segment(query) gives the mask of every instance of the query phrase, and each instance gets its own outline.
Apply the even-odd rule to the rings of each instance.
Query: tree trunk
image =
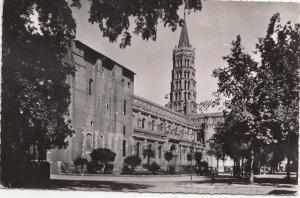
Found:
[[[238,158],[236,162],[236,176],[240,177],[240,159]]]
[[[254,183],[254,175],[253,170],[254,156],[254,152],[252,148],[250,158],[250,168],[249,179],[249,183],[252,184]]]
[[[217,158],[217,166],[216,175],[218,175],[219,165],[219,158]]]
[[[287,180],[290,180],[291,177],[290,176],[291,169],[290,171],[291,168],[290,157],[288,153],[287,160],[286,170],[287,174]]]
[[[244,174],[245,169],[244,168],[244,157],[242,157],[241,171],[241,173],[242,177]]]

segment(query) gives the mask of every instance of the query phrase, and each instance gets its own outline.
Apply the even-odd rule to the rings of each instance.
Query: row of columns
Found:
[[[196,86],[195,88],[195,84],[194,81],[190,79],[188,80],[180,79],[182,80],[177,80],[173,81],[173,84],[174,90],[188,89],[195,90]]]

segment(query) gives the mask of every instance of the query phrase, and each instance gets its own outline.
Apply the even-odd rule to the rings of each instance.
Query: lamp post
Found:
[[[194,155],[194,151],[195,137],[195,133],[194,131],[194,135],[191,146],[191,188],[192,186],[192,181],[193,169],[192,164]]]

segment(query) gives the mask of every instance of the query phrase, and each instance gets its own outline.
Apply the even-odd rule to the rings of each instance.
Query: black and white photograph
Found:
[[[25,193],[31,190],[40,192],[39,198],[48,192],[74,192],[93,193],[97,196],[109,196],[105,193],[118,192],[117,198],[128,193],[167,195],[232,195],[269,195],[294,196],[298,195],[300,58],[300,1],[229,1],[207,0],[2,0],[1,5],[1,82],[0,197],[3,192],[13,193],[18,190]]]

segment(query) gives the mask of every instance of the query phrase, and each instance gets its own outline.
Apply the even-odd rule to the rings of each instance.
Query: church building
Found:
[[[161,168],[166,169],[168,164],[164,157],[165,151],[171,151],[174,156],[170,163],[178,170],[190,163],[187,159],[187,154],[192,151],[202,151],[204,159],[213,167],[215,163],[213,157],[206,155],[207,146],[206,141],[210,139],[215,131],[215,127],[219,122],[223,122],[223,116],[222,112],[203,114],[197,114],[196,91],[196,82],[195,75],[197,67],[194,63],[195,57],[195,50],[190,43],[185,20],[181,30],[178,46],[173,49],[173,62],[172,77],[170,87],[170,102],[163,106],[134,94],[134,72],[102,54],[94,50],[77,40],[74,41],[66,58],[76,69],[75,75],[68,77],[71,95],[71,104],[69,108],[70,113],[69,118],[72,122],[72,126],[75,132],[73,136],[67,139],[68,147],[63,150],[53,150],[48,152],[47,157],[52,167],[52,173],[57,172],[56,167],[71,167],[75,158],[80,156],[90,160],[90,153],[97,148],[107,148],[116,153],[113,172],[117,174],[121,172],[126,156],[137,155],[142,159],[142,164],[146,163],[146,159],[143,155],[143,149],[152,148],[156,156],[150,160],[159,164]]]

